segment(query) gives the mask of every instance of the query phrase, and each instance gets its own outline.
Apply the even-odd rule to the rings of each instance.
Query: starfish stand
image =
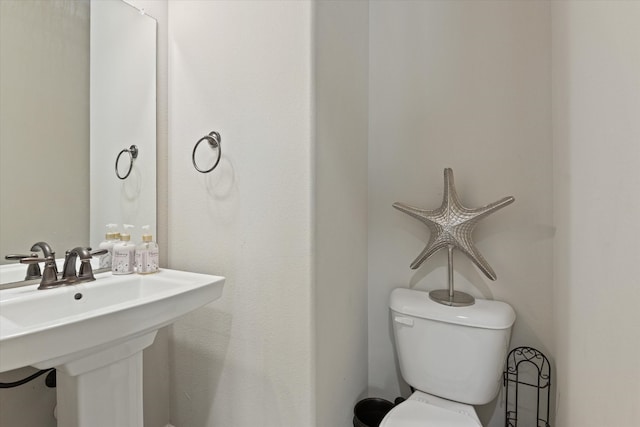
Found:
[[[445,305],[454,306],[466,306],[474,304],[475,300],[471,295],[453,290],[453,249],[457,248],[471,259],[489,279],[496,280],[496,274],[474,245],[472,234],[476,224],[482,219],[513,202],[514,198],[510,196],[482,207],[472,209],[463,206],[460,202],[454,186],[453,171],[448,167],[444,171],[444,194],[441,206],[433,211],[410,206],[402,203],[394,203],[393,207],[424,223],[430,229],[430,238],[428,244],[411,265],[411,269],[416,269],[427,259],[440,249],[448,248],[448,277],[449,289],[431,291],[429,295],[432,300]]]
[[[433,300],[441,304],[447,305],[455,307],[460,307],[472,305],[475,303],[475,298],[471,295],[461,291],[454,291],[453,268],[453,252],[454,246],[450,245],[448,248],[448,289],[433,290],[429,292],[429,297]]]

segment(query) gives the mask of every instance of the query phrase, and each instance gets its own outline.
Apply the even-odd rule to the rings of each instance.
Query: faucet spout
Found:
[[[89,248],[77,247],[66,253],[65,261],[63,269],[63,275],[62,279],[70,283],[78,281],[82,282],[95,280],[90,261],[94,255],[102,255],[107,253],[106,249],[93,251]],[[79,257],[81,264],[77,274],[76,272],[76,261]]]
[[[31,249],[29,250],[34,251],[42,251],[43,255],[43,258],[53,258],[55,261],[55,253],[47,242],[41,241],[32,245]],[[58,273],[57,266],[54,261],[53,266],[54,270],[56,274]]]
[[[33,244],[30,250],[33,251],[42,251],[43,253],[44,258],[46,258],[54,255],[55,254],[49,244],[43,241]]]
[[[91,255],[87,248],[81,247],[77,247],[66,252],[65,260],[63,268],[63,280],[72,280],[77,279],[76,268],[76,261],[79,256],[81,261],[89,260],[91,259]]]

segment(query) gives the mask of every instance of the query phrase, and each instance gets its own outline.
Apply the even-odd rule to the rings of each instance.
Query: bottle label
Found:
[[[137,272],[141,274],[153,273],[158,271],[159,266],[159,251],[156,249],[150,249],[146,250],[136,251],[136,264]]]
[[[133,273],[134,269],[134,251],[130,250],[114,250],[113,254],[112,263],[112,270],[113,274],[128,274]]]

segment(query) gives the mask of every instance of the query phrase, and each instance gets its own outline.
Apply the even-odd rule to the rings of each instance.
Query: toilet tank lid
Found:
[[[453,307],[440,304],[431,300],[427,292],[403,288],[397,288],[392,291],[390,299],[390,308],[395,312],[402,314],[431,320],[480,328],[491,329],[506,329],[511,327],[515,320],[515,312],[509,305],[503,302],[491,300],[477,299],[473,305],[464,307]]]

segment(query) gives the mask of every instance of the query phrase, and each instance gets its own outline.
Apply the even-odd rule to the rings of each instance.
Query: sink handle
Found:
[[[29,265],[24,281],[42,278],[41,271],[38,263],[33,263]],[[39,255],[36,253],[31,253],[30,255],[18,254],[14,254],[6,255],[5,258],[7,260],[19,261],[23,259],[30,258],[35,258]]]
[[[34,258],[38,256],[38,254],[37,253],[33,253],[29,255],[19,254],[14,254],[6,255],[5,258],[6,260],[10,260],[19,261],[22,259],[29,258]]]
[[[36,264],[40,262],[44,262],[45,264],[44,271],[42,275],[42,279],[40,285],[38,289],[45,289],[58,286],[61,284],[58,280],[56,264],[54,256],[49,256],[45,258],[29,257],[20,259],[20,263],[25,264]]]
[[[97,256],[106,254],[109,252],[105,249],[91,250],[91,248],[86,248],[90,251],[89,253],[89,257],[81,260],[81,262],[78,273],[78,281],[91,281],[95,280],[90,260],[93,256]]]

